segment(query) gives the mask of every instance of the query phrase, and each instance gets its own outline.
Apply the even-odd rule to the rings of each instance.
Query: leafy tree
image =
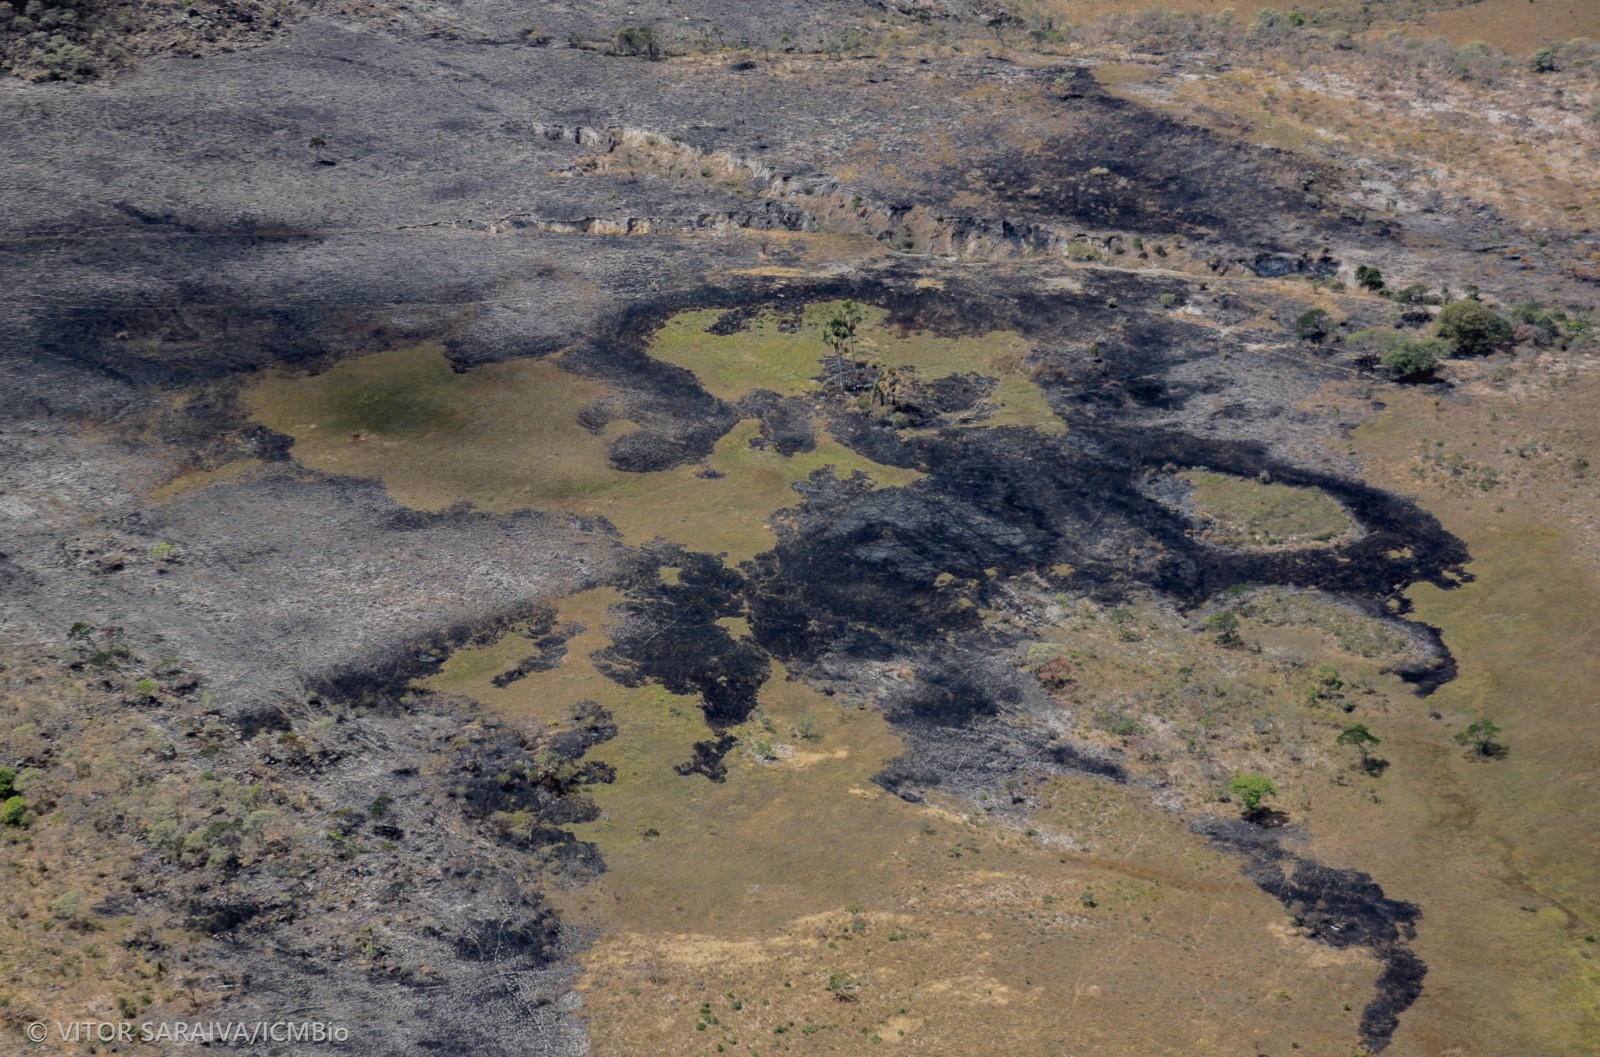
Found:
[[[1491,354],[1509,345],[1512,338],[1512,325],[1480,301],[1468,298],[1456,301],[1446,306],[1440,313],[1438,331],[1439,336],[1449,341],[1455,354],[1463,356],[1478,356]]]
[[[1300,340],[1316,344],[1322,343],[1332,331],[1333,322],[1330,314],[1321,308],[1309,310],[1298,317],[1295,322],[1296,335]]]
[[[15,772],[11,767],[0,766],[0,801],[8,799],[15,794],[14,786]]]
[[[1004,31],[1014,25],[1020,26],[1024,24],[1024,20],[1007,12],[1002,11],[987,19],[986,24],[994,33],[998,42],[1004,43]]]
[[[1356,268],[1355,277],[1358,284],[1364,288],[1373,291],[1381,290],[1384,286],[1384,280],[1380,269],[1374,266],[1362,265]]]
[[[1458,744],[1470,747],[1478,757],[1492,757],[1504,754],[1504,747],[1494,739],[1502,730],[1488,718],[1481,718],[1471,723],[1462,731],[1454,735],[1454,739]]]
[[[1264,799],[1270,796],[1277,796],[1278,789],[1269,777],[1253,773],[1241,773],[1231,780],[1228,787],[1231,792],[1239,797],[1245,809],[1246,818],[1262,813]]]
[[[1218,644],[1228,647],[1234,647],[1241,644],[1242,640],[1239,634],[1240,622],[1236,614],[1230,610],[1222,610],[1208,617],[1205,622],[1206,629],[1216,635]]]
[[[1335,740],[1337,745],[1355,747],[1360,755],[1360,766],[1364,771],[1371,772],[1375,770],[1375,764],[1379,762],[1369,754],[1369,747],[1381,744],[1381,739],[1372,734],[1365,724],[1354,724],[1343,731]]]
[[[1395,382],[1421,382],[1431,380],[1438,365],[1440,348],[1436,342],[1395,336],[1386,342],[1378,361]]]

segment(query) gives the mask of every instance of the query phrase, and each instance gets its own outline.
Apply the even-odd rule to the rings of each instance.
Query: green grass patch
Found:
[[[751,444],[760,430],[754,420],[739,423],[702,464],[645,474],[621,472],[609,465],[609,442],[631,427],[617,422],[598,437],[579,424],[579,413],[607,393],[604,384],[572,375],[550,361],[517,361],[455,374],[438,346],[419,346],[361,357],[316,375],[269,374],[245,395],[255,420],[295,438],[294,455],[305,465],[330,472],[381,479],[395,500],[420,510],[441,510],[463,501],[488,511],[554,507],[610,520],[631,544],[661,538],[742,561],[774,545],[771,515],[800,501],[792,486],[822,469],[846,476],[862,471],[880,486],[906,485],[922,476],[914,471],[880,465],[846,448],[824,432],[814,450],[789,456]]]
[[[1177,475],[1192,486],[1191,498],[1196,513],[1209,524],[1214,541],[1227,546],[1252,548],[1325,545],[1339,539],[1355,527],[1350,515],[1338,502],[1319,490],[1258,481],[1210,471],[1189,471]]]
[[[738,331],[724,336],[707,331],[723,314],[715,309],[680,313],[667,322],[652,340],[652,356],[692,371],[713,395],[734,402],[762,388],[790,396],[821,392],[818,377],[826,375],[833,352],[823,337],[826,321],[839,309],[840,301],[809,305],[797,318],[769,312],[758,315]],[[967,371],[998,379],[997,391],[987,400],[989,413],[979,424],[1025,426],[1052,433],[1064,432],[1065,424],[1049,407],[1040,389],[1033,383],[1027,367],[1028,343],[1014,332],[996,332],[976,337],[945,338],[918,331],[901,332],[885,324],[886,310],[865,305],[854,351],[857,359],[915,373],[928,381]]]

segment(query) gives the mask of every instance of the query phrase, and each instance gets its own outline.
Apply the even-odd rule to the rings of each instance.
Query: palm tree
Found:
[[[854,343],[857,329],[863,317],[861,307],[852,300],[847,299],[825,323],[823,329],[824,338],[833,349],[835,357],[835,379],[842,391],[844,385],[845,353],[848,349],[850,359],[854,360]]]

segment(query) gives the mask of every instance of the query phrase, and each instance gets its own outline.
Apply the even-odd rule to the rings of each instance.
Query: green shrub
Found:
[[[1324,309],[1311,309],[1297,317],[1295,324],[1296,335],[1302,341],[1321,344],[1332,331],[1333,323],[1331,316]]]
[[[82,900],[82,893],[74,890],[64,893],[49,903],[49,909],[51,916],[59,920],[70,921],[75,919],[79,916]]]
[[[1559,310],[1546,309],[1540,302],[1530,301],[1517,306],[1510,312],[1510,320],[1514,326],[1514,337],[1519,329],[1526,328],[1526,339],[1537,345],[1557,343],[1561,337],[1564,327],[1569,321],[1565,313]]]
[[[1462,356],[1479,356],[1491,354],[1509,345],[1512,339],[1512,325],[1479,300],[1463,299],[1448,304],[1440,313],[1438,335],[1450,342],[1454,354]]]
[[[1239,798],[1244,807],[1246,816],[1261,812],[1264,798],[1277,795],[1278,791],[1271,779],[1262,775],[1251,773],[1242,773],[1234,777],[1229,784],[1229,790]]]
[[[631,27],[624,27],[617,30],[613,38],[612,47],[615,54],[629,56],[643,56],[653,61],[660,59],[662,55],[661,47],[651,24]]]
[[[1358,284],[1367,290],[1374,291],[1383,289],[1384,281],[1381,270],[1374,266],[1362,265],[1357,267],[1355,277]]]
[[[1435,305],[1440,304],[1442,299],[1437,295],[1431,293],[1426,285],[1418,283],[1409,285],[1390,294],[1391,299],[1401,304],[1412,305]]]
[[[20,827],[26,825],[27,804],[23,796],[13,795],[0,804],[0,824],[15,827]]]
[[[1230,610],[1222,610],[1208,617],[1205,622],[1206,629],[1214,634],[1218,643],[1225,646],[1237,646],[1241,641],[1239,634],[1240,622],[1236,614]]]
[[[1441,350],[1437,342],[1425,340],[1412,339],[1397,335],[1386,343],[1379,357],[1379,362],[1393,381],[1413,383],[1431,380],[1437,368]]]
[[[15,795],[14,783],[15,779],[15,772],[11,767],[0,766],[0,801],[4,801]]]

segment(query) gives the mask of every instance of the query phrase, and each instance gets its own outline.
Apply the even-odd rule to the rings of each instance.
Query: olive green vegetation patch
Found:
[[[766,311],[732,334],[713,334],[708,331],[725,313],[716,309],[681,312],[669,319],[653,337],[649,351],[653,357],[691,371],[709,393],[733,403],[762,388],[788,395],[819,390],[814,379],[822,369],[821,359],[830,352],[821,335],[827,306],[818,305],[806,310],[799,322]]]
[[[1327,545],[1352,531],[1355,523],[1342,505],[1317,489],[1270,483],[1209,471],[1189,471],[1177,475],[1192,486],[1191,498],[1196,513],[1210,524],[1212,541],[1233,547],[1269,547]]]
[[[681,313],[669,320],[653,338],[650,355],[693,372],[705,387],[719,398],[733,402],[764,388],[787,396],[820,392],[834,354],[824,337],[825,323],[841,309],[842,301],[809,305],[799,315],[764,312],[745,322],[740,329],[721,335],[709,331],[724,314],[716,309]],[[1030,347],[1021,336],[1011,332],[995,332],[977,337],[943,338],[924,332],[899,332],[885,324],[886,310],[864,305],[853,351],[856,359],[903,371],[913,371],[927,381],[968,372],[998,379],[998,387],[986,402],[991,413],[980,421],[982,425],[1028,426],[1052,434],[1066,429],[1031,378],[1026,360]]]
[[[799,503],[793,486],[817,473],[867,474],[876,487],[905,486],[922,476],[915,471],[882,466],[848,449],[819,427],[815,449],[786,456],[759,441],[759,425],[750,419],[737,424],[702,462],[653,473],[626,473],[610,465],[610,444],[636,424],[616,419],[599,435],[584,427],[579,414],[610,392],[603,382],[569,374],[554,360],[517,361],[456,372],[439,345],[422,344],[354,358],[315,375],[275,372],[260,379],[244,396],[254,420],[294,438],[294,455],[303,465],[332,473],[380,479],[397,502],[431,512],[464,502],[487,511],[555,508],[610,520],[630,545],[664,539],[740,562],[774,545],[773,514]],[[723,313],[713,310],[680,313],[667,321],[651,341],[652,356],[692,371],[712,394],[732,403],[762,388],[790,395],[822,394],[818,381],[832,356],[822,329],[842,303],[814,304],[788,316],[763,312],[726,335],[709,332]],[[854,346],[855,358],[930,380],[968,371],[998,380],[976,424],[1025,426],[1052,433],[1065,429],[1028,374],[1026,341],[1003,331],[979,337],[947,338],[887,328],[883,309],[864,307]]]
[[[381,479],[394,499],[418,510],[441,510],[463,501],[488,511],[552,507],[608,519],[632,545],[662,538],[739,561],[756,555],[776,542],[768,521],[775,512],[800,502],[792,486],[822,469],[844,476],[866,472],[878,486],[905,485],[921,477],[916,471],[882,466],[857,454],[824,433],[814,450],[784,457],[769,445],[753,446],[760,428],[753,420],[738,423],[703,462],[654,473],[627,473],[609,465],[609,443],[632,426],[614,421],[601,436],[580,424],[579,413],[608,392],[602,383],[569,374],[548,360],[511,362],[455,373],[438,346],[424,345],[364,356],[310,377],[273,373],[245,394],[254,420],[295,438],[294,455],[304,465],[328,472]]]

